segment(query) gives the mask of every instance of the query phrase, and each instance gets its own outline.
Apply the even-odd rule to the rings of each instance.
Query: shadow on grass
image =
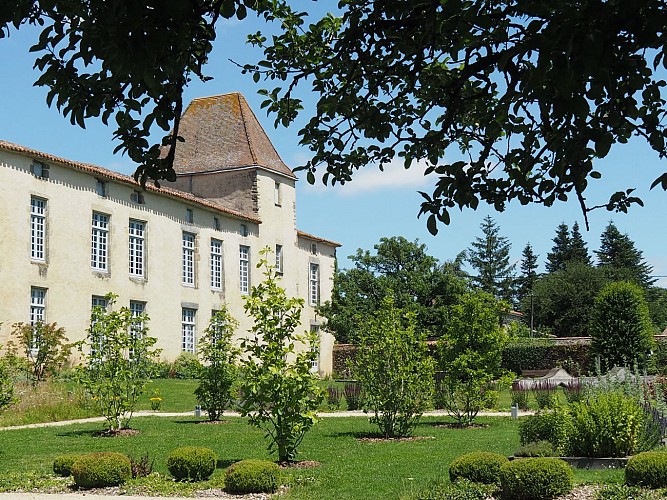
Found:
[[[216,467],[216,468],[221,469],[225,469],[234,463],[235,463],[242,460],[241,458],[236,458],[234,459],[226,459],[222,460],[222,459],[217,460]]]
[[[58,437],[99,437],[102,430],[98,429],[92,429],[84,430],[78,429],[80,430],[63,431],[57,432],[55,435]]]

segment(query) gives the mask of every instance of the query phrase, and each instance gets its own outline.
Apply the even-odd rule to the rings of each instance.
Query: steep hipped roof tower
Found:
[[[186,141],[178,144],[173,167],[178,175],[216,172],[251,167],[260,167],[291,178],[296,178],[280,157],[242,94],[235,92],[233,93],[195,99],[189,104],[181,118],[179,133]]]
[[[194,99],[188,106],[182,116],[178,133],[185,140],[177,145],[174,163],[177,180],[171,185],[176,189],[181,190],[251,216],[259,215],[261,191],[258,184],[258,176],[274,176],[277,183],[290,185],[293,189],[296,176],[282,160],[245,99],[239,92]],[[273,198],[270,203],[266,200],[265,207],[273,205]]]

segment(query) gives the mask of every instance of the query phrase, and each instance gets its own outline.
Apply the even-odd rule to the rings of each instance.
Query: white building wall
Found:
[[[251,285],[262,280],[261,271],[256,266],[259,250],[265,246],[283,245],[285,267],[281,282],[289,294],[304,297],[306,305],[302,314],[302,329],[308,329],[319,321],[314,308],[308,304],[308,264],[315,258],[320,264],[321,299],[330,297],[335,253],[334,245],[318,243],[319,255],[311,254],[308,238],[298,237],[295,225],[295,193],[293,180],[262,171],[258,176],[260,224],[248,219],[235,217],[191,201],[149,191],[143,192],[145,205],[130,201],[136,185],[107,179],[107,197],[96,194],[96,175],[48,160],[50,168],[49,179],[36,178],[30,171],[33,156],[0,150],[0,323],[0,342],[5,345],[13,323],[29,321],[31,287],[46,288],[46,322],[55,322],[64,327],[71,341],[83,340],[89,323],[92,295],[118,294],[117,305],[129,306],[130,301],[143,301],[150,319],[150,334],[158,339],[157,347],[163,349],[163,358],[173,360],[181,351],[181,307],[197,308],[196,331],[199,337],[208,324],[212,311],[226,304],[232,315],[240,321],[239,336],[251,327],[251,320],[245,317],[239,283],[239,245],[248,245],[251,250]],[[30,259],[30,196],[36,196],[47,200],[47,216],[46,262],[37,262]],[[92,211],[109,214],[109,271],[102,274],[91,269]],[[131,278],[129,274],[128,226],[130,218],[146,222],[146,267],[144,279]],[[194,286],[183,286],[182,281],[182,231],[196,234],[196,277]],[[223,290],[212,290],[210,284],[210,238],[223,241]],[[274,187],[277,179],[281,184],[282,200],[279,207],[274,204]],[[193,210],[193,223],[186,222],[186,209]],[[241,223],[248,228],[248,236],[241,235]],[[219,220],[220,230],[215,230],[215,217]]]

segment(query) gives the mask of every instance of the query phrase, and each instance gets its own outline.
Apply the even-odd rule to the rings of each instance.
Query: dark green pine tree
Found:
[[[566,262],[579,262],[588,265],[592,264],[587,245],[580,232],[578,223],[576,221],[572,227],[569,250]]]
[[[537,261],[539,256],[534,253],[532,246],[529,241],[522,252],[522,258],[520,264],[521,275],[518,280],[518,301],[520,302],[531,294],[534,286],[534,284],[538,277],[537,272],[538,265]]]
[[[466,259],[476,272],[477,276],[473,278],[474,282],[483,290],[499,298],[513,303],[514,289],[514,274],[515,264],[510,264],[509,255],[511,244],[506,237],[500,236],[500,229],[490,216],[486,216],[480,227],[483,233],[481,237],[477,237],[468,250]]]
[[[553,239],[554,245],[551,252],[547,253],[546,271],[550,273],[565,269],[565,265],[568,261],[570,252],[570,247],[571,243],[569,227],[563,221],[556,230],[556,235]]]
[[[621,233],[611,220],[601,235],[600,249],[595,252],[600,267],[605,269],[610,279],[614,281],[631,280],[647,289],[657,280],[650,278],[653,268],[644,261],[641,250],[637,250],[634,243],[627,234]]]

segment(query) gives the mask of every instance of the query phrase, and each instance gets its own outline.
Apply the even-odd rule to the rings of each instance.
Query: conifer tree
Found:
[[[564,269],[565,265],[568,260],[569,252],[571,243],[568,225],[563,222],[558,227],[556,230],[556,235],[553,239],[554,245],[551,252],[547,254],[546,270],[549,274]]]
[[[572,228],[570,242],[569,250],[567,258],[567,262],[577,262],[589,265],[591,265],[591,260],[587,246],[580,232],[579,226],[577,222],[575,222]]]
[[[472,279],[480,288],[498,298],[512,302],[515,264],[510,264],[509,255],[511,244],[507,238],[500,235],[500,229],[491,216],[486,216],[481,224],[482,236],[476,238],[467,251],[466,261],[475,269],[477,276]]]
[[[600,267],[606,270],[610,279],[614,281],[630,280],[646,288],[650,287],[655,281],[651,276],[653,268],[644,261],[641,251],[636,248],[634,243],[627,234],[621,233],[611,220],[601,235],[600,249],[595,251]]]
[[[518,281],[519,283],[518,289],[519,301],[528,296],[533,291],[534,284],[537,279],[537,269],[538,267],[537,260],[539,256],[534,253],[532,246],[529,241],[524,248],[520,265],[521,275]]]

